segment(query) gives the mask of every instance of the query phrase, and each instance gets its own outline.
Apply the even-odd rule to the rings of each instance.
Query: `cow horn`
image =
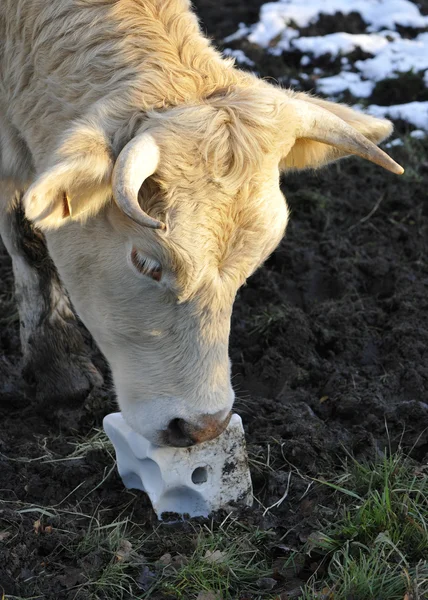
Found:
[[[389,156],[363,135],[343,120],[329,111],[309,103],[300,101],[294,103],[299,123],[295,138],[306,138],[333,146],[349,154],[357,155],[378,165],[395,174],[402,174],[405,170]]]
[[[166,229],[165,224],[160,221],[149,216],[140,206],[138,199],[139,190],[144,181],[156,171],[160,158],[159,147],[150,133],[144,132],[131,140],[120,153],[115,164],[112,177],[113,195],[118,206],[124,214],[140,225],[154,229]]]

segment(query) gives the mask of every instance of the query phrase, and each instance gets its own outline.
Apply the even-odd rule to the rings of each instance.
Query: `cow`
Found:
[[[233,60],[223,58],[203,33],[187,0],[1,0],[0,13],[0,232],[13,264],[24,368],[35,376],[41,397],[79,398],[101,383],[101,376],[92,363],[74,314],[82,320],[109,363],[120,409],[131,427],[158,445],[189,446],[216,438],[228,425],[234,400],[228,351],[231,311],[237,290],[274,250],[287,229],[288,209],[279,184],[282,172],[318,168],[348,155],[357,155],[400,175],[402,168],[376,146],[392,132],[391,123],[312,96],[277,87],[235,67]]]

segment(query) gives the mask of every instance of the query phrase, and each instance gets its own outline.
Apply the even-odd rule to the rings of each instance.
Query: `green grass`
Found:
[[[253,317],[251,333],[257,333],[264,336],[268,334],[272,328],[275,328],[282,325],[287,314],[282,305],[277,306],[270,303],[267,307]]]
[[[313,583],[309,584],[304,588],[302,598],[309,600],[319,599],[323,597],[334,599],[373,600],[404,600],[407,594],[409,598],[422,599],[428,591],[428,564],[423,562],[411,567],[407,567],[401,562],[396,563],[396,555],[388,539],[381,540],[373,547],[358,547],[351,544],[347,544],[332,555],[329,566],[327,579],[317,585]]]
[[[96,550],[103,550],[112,555],[116,555],[120,547],[127,538],[127,531],[130,525],[128,518],[122,521],[118,521],[105,525],[100,525],[98,519],[93,518],[86,532],[77,545],[76,552],[79,556],[86,555]]]
[[[156,584],[142,598],[149,598],[154,594],[160,594],[164,597],[182,600],[195,600],[201,592],[212,592],[222,600],[234,600],[245,590],[255,600],[268,597],[262,593],[258,584],[259,579],[272,576],[272,570],[265,556],[264,547],[269,535],[256,529],[250,532],[235,523],[232,527],[222,528],[217,532],[201,529],[198,533],[194,552],[184,560],[162,566],[158,562],[155,566],[158,576]],[[272,591],[267,596],[273,598]]]
[[[192,531],[182,535],[180,541],[185,553],[175,551],[170,554],[158,551],[163,547],[162,526],[149,537],[134,523],[127,519],[100,526],[100,521],[94,518],[79,541],[70,551],[78,563],[84,563],[87,557],[92,564],[94,557],[98,557],[101,565],[97,573],[91,572],[86,582],[78,585],[73,590],[76,600],[122,600],[131,598],[141,600],[151,597],[182,600],[196,600],[201,592],[213,592],[222,600],[235,600],[243,590],[249,593],[254,600],[274,599],[273,592],[263,592],[258,585],[260,578],[272,576],[272,570],[266,556],[266,545],[270,534],[255,529],[250,531],[244,526],[236,522],[213,531],[206,526],[195,525]]]
[[[90,600],[99,600],[107,598],[111,600],[120,600],[134,597],[134,592],[137,587],[135,577],[146,561],[141,553],[141,548],[148,537],[139,531],[138,527],[127,518],[104,525],[96,518],[92,518],[87,530],[75,547],[72,552],[79,562],[89,557],[91,563],[95,556],[101,561],[101,566],[97,573],[91,572],[86,582],[76,587],[76,598],[84,598]]]
[[[328,566],[328,576],[319,579],[316,572],[302,593],[304,599],[327,597],[360,600],[403,600],[406,594],[415,599],[422,599],[428,592],[428,468],[422,468],[400,453],[388,455],[374,463],[364,464],[353,460],[347,465],[346,472],[334,482],[322,482],[337,492],[339,502],[343,502],[335,525],[328,524],[325,531],[316,533],[309,539],[307,553],[323,556]]]
[[[94,429],[88,437],[70,443],[75,448],[68,456],[60,460],[66,461],[67,460],[79,460],[87,456],[90,451],[97,450],[106,451],[112,458],[114,454],[113,445],[103,430],[98,429]]]

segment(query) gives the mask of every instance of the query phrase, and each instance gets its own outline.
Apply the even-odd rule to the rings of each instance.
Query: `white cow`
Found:
[[[159,444],[189,445],[216,437],[227,425],[234,400],[228,354],[230,319],[236,291],[277,246],[287,226],[288,210],[278,182],[281,171],[317,167],[353,153],[400,174],[403,169],[374,145],[391,133],[391,124],[312,97],[282,90],[236,69],[231,61],[222,59],[202,34],[186,0],[0,0],[0,231],[12,259],[26,368],[34,371],[42,395],[84,395],[101,377],[90,362],[62,285],[66,288],[76,310],[110,364],[120,407],[126,420],[136,430]]]

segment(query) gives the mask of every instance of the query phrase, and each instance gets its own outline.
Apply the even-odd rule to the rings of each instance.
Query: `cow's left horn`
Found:
[[[378,165],[395,174],[402,174],[404,169],[366,137],[339,117],[321,107],[298,100],[293,102],[296,113],[298,125],[296,132],[296,138],[305,138],[331,145],[349,154],[357,155]]]
[[[151,134],[145,132],[135,137],[123,148],[116,161],[112,175],[113,196],[118,206],[127,216],[140,225],[154,229],[165,229],[165,224],[158,220],[149,216],[140,206],[138,199],[139,190],[144,181],[156,171],[160,158],[159,147]]]

